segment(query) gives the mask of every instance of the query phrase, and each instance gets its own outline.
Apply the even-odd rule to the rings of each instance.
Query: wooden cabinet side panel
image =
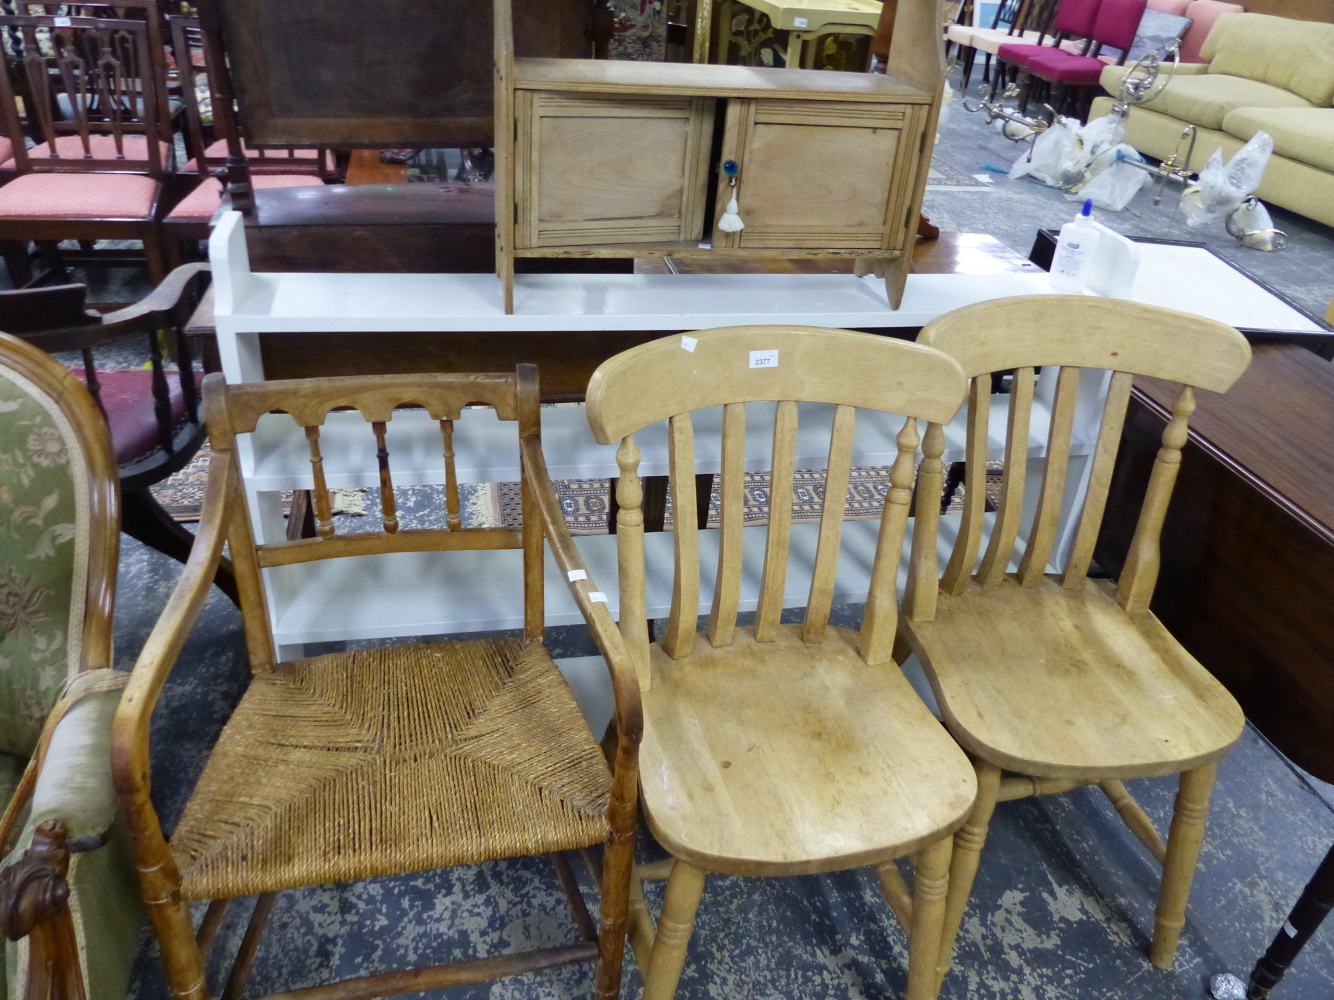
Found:
[[[916,235],[916,216],[920,210],[919,171],[925,174],[929,165],[929,155],[924,155],[926,129],[932,116],[930,107],[915,106],[906,108],[905,125],[890,180],[891,185],[886,205],[883,247],[887,249],[904,249]],[[925,177],[921,177],[920,186],[924,194]]]

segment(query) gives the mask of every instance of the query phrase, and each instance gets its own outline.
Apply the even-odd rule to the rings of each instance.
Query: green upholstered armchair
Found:
[[[135,874],[117,811],[110,771],[109,742],[111,722],[128,675],[112,671],[112,619],[119,541],[118,473],[105,421],[84,386],[46,353],[9,335],[0,334],[0,808],[0,930],[5,938],[2,964],[9,1000],[120,1000],[125,994],[143,920]]]

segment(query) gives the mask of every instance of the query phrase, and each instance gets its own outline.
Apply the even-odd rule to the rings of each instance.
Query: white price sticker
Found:
[[[797,17],[793,19],[793,24],[795,28],[806,28],[808,25],[808,19],[803,17]]]
[[[53,18],[54,25],[58,27],[68,27],[72,26],[72,19],[69,17],[62,17],[58,16]]]
[[[589,592],[588,597],[589,601],[593,603],[607,603],[608,599],[606,594],[601,592]]]
[[[697,345],[697,339],[692,337],[683,335],[681,339],[681,348],[688,352],[694,353]]]
[[[753,369],[762,368],[774,368],[778,367],[779,361],[779,350],[767,350],[753,351],[749,352],[749,368]]]
[[[1294,925],[1289,921],[1284,921],[1283,930],[1289,937],[1297,937],[1298,932]]]
[[[568,571],[567,577],[569,582],[573,582],[587,579],[587,574],[585,570],[579,569]]]

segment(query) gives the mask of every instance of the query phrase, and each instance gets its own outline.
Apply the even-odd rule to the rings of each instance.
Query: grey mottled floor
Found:
[[[1170,974],[1153,969],[1145,958],[1157,880],[1155,866],[1096,791],[1000,805],[955,959],[941,996],[948,1000],[1063,1000],[1067,998],[1203,999],[1208,975],[1225,969],[1246,975],[1334,836],[1334,796],[1328,786],[1315,790],[1250,730],[1235,754],[1221,765],[1209,828],[1176,968]],[[527,860],[283,894],[256,963],[249,996],[368,972],[576,940],[560,894],[542,860]],[[678,997],[684,1000],[860,999],[898,998],[905,983],[905,941],[866,871],[766,881],[716,877],[708,884]],[[215,591],[154,717],[154,794],[168,829],[245,679],[243,644],[236,610]],[[1221,233],[1188,231],[1167,211],[1136,204],[1140,216],[1112,217],[1110,223],[1132,234],[1208,239],[1319,315],[1334,292],[1334,246],[1331,231],[1280,212],[1277,221],[1294,239],[1291,250],[1273,256],[1235,249]],[[997,175],[992,191],[929,193],[928,212],[944,230],[988,232],[1026,253],[1036,227],[1059,225],[1075,212],[1059,193]],[[115,643],[122,668],[130,665],[177,576],[177,565],[125,538]],[[983,162],[1006,165],[1019,151],[972,117],[956,113],[939,146],[939,156],[968,173],[980,172]],[[433,997],[558,998],[588,996],[592,973],[583,967],[530,975],[492,985],[437,991]],[[1324,1000],[1334,994],[1334,926],[1315,938],[1276,994],[1284,1000]],[[167,998],[154,945],[146,934],[132,993],[139,1000]],[[221,936],[209,979],[218,992],[251,904],[237,905]],[[1165,829],[1174,791],[1172,780],[1150,780],[1132,786],[1147,810]],[[591,652],[580,629],[563,629],[550,636],[559,653]],[[624,995],[638,997],[642,980],[628,960]],[[647,858],[660,850],[645,836],[640,849]],[[660,886],[649,885],[650,905],[660,904]],[[860,608],[840,610],[854,621]]]

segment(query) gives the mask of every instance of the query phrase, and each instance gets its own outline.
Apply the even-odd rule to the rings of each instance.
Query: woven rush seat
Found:
[[[409,645],[328,655],[279,663],[273,672],[258,672],[214,749],[170,843],[186,899],[218,899],[588,846],[606,840],[611,777],[607,765],[560,672],[541,643],[503,639]]]

